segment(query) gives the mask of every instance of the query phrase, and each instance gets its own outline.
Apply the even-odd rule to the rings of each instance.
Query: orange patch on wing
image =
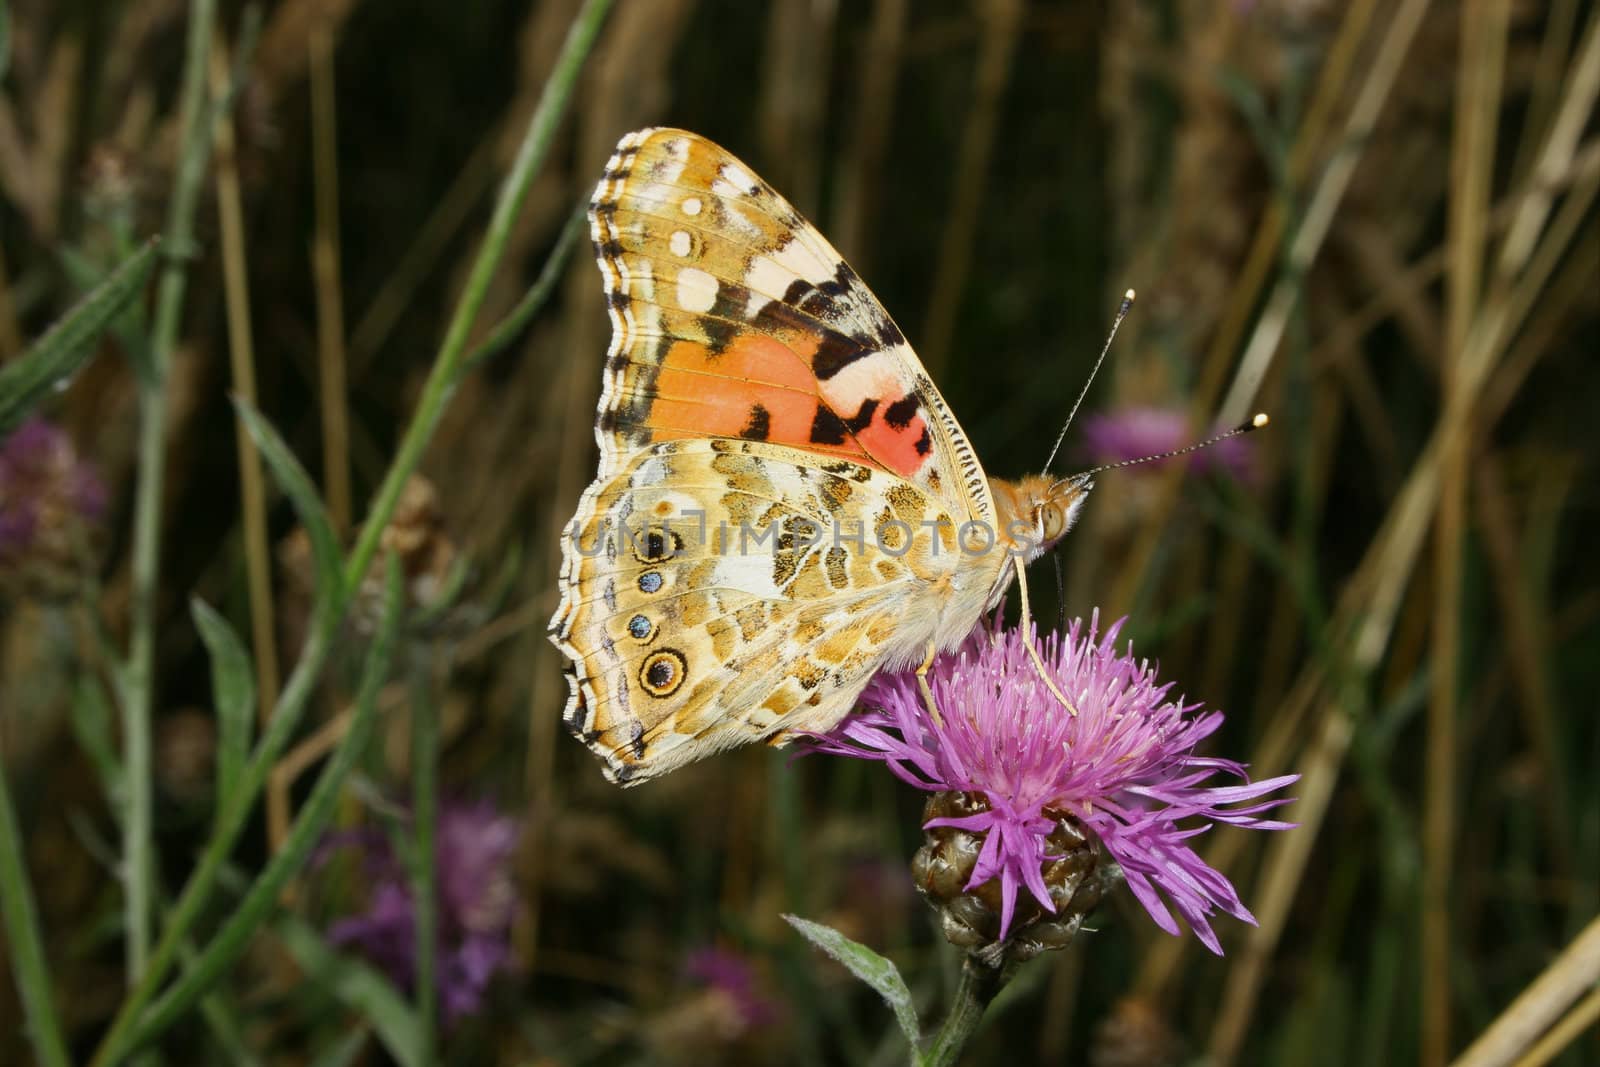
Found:
[[[912,479],[928,461],[931,441],[926,423],[920,414],[912,417],[904,427],[891,426],[886,420],[881,406],[870,424],[855,434],[857,439],[876,464],[904,478]]]
[[[828,405],[840,422],[853,416],[867,399],[879,400],[869,421],[836,443],[812,440],[820,406],[827,404],[811,363],[819,347],[817,339],[797,334],[780,339],[756,332],[738,332],[719,352],[695,340],[674,340],[659,366],[645,423],[655,440],[712,436],[756,439],[842,457],[912,480],[930,462],[931,442],[928,425],[920,411],[898,426],[887,418],[900,396],[850,398],[851,403]]]
[[[652,399],[645,422],[657,440],[700,436],[747,437],[847,458],[887,470],[882,459],[849,436],[842,444],[819,444],[811,439],[821,399],[810,361],[817,348],[798,337],[788,345],[762,333],[744,333],[735,335],[719,353],[697,341],[676,340],[668,350],[655,379]]]

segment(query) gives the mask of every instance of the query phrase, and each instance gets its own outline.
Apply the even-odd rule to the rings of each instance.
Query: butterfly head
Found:
[[[1032,562],[1059,542],[1076,522],[1093,483],[1089,475],[1077,475],[1060,479],[1047,475],[1033,475],[1015,481],[991,480],[991,489],[995,500],[1001,535],[1009,540],[1024,563]]]

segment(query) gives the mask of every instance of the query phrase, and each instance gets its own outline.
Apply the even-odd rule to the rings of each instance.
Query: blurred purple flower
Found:
[[[509,933],[515,899],[511,863],[519,832],[517,821],[497,811],[490,802],[467,803],[446,801],[439,812],[435,855],[438,902],[437,986],[443,1016],[448,1023],[479,1012],[490,980],[510,960]],[[324,861],[328,853],[345,845],[360,848],[371,885],[365,912],[335,921],[327,932],[332,943],[353,947],[408,991],[415,979],[415,938],[413,897],[405,866],[384,835],[359,831],[329,836],[314,863]]]
[[[762,987],[755,969],[747,958],[735,952],[710,946],[692,950],[685,963],[684,972],[687,978],[725,996],[734,1008],[739,1022],[745,1030],[770,1025],[780,1020],[783,1014],[783,1006],[768,996]]]
[[[37,415],[28,419],[0,442],[0,563],[26,556],[37,548],[52,548],[65,537],[73,525],[98,522],[104,515],[107,501],[106,488],[91,465],[81,460],[68,434]]]
[[[1077,619],[1064,636],[1052,634],[1040,641],[1040,652],[1059,689],[1076,704],[1077,716],[1064,709],[1042,682],[1016,629],[995,633],[981,628],[959,652],[939,657],[928,677],[944,723],[932,721],[912,673],[881,675],[871,683],[859,702],[863,709],[813,745],[822,752],[883,761],[899,777],[922,790],[964,792],[985,798],[987,810],[965,817],[931,819],[925,826],[950,826],[986,835],[967,891],[998,877],[1001,891],[1001,939],[1010,931],[1019,887],[1024,885],[1046,911],[1054,911],[1040,868],[1050,854],[1045,841],[1064,814],[1086,826],[1121,867],[1129,886],[1157,924],[1172,935],[1181,932],[1161,898],[1167,898],[1208,948],[1220,954],[1220,944],[1207,919],[1216,909],[1255,923],[1228,880],[1186,844],[1217,822],[1258,829],[1288,829],[1290,824],[1259,817],[1288,798],[1262,799],[1298,779],[1297,774],[1251,783],[1238,762],[1195,755],[1194,748],[1221,726],[1223,713],[1166,699],[1172,684],[1157,684],[1154,668],[1113,648],[1124,619],[1099,634],[1097,612],[1087,628]],[[1218,772],[1244,780],[1242,785],[1203,785]]]
[[[1087,416],[1083,424],[1084,449],[1095,463],[1114,463],[1176,450],[1197,442],[1189,430],[1189,413],[1177,407],[1134,406]],[[1250,443],[1244,437],[1234,437],[1192,454],[1189,460],[1195,470],[1226,473],[1242,481],[1253,481],[1256,475],[1255,455]],[[1159,459],[1147,465],[1149,469],[1156,469],[1172,461]]]

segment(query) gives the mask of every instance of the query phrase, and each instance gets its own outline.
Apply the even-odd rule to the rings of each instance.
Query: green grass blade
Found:
[[[27,873],[21,835],[10,799],[10,789],[4,774],[4,759],[0,756],[0,918],[3,922],[13,975],[27,1022],[27,1030],[40,1064],[46,1067],[67,1067],[70,1063],[51,992],[51,987],[32,889]]]
[[[568,220],[544,264],[538,277],[521,300],[491,331],[488,337],[463,359],[460,372],[464,376],[512,343],[547,302],[564,273],[569,256],[577,245],[579,237],[587,233],[587,216],[588,202],[586,197]]]
[[[351,585],[361,580],[377,551],[383,525],[393,513],[407,478],[414,472],[458,383],[468,338],[506,248],[520,210],[535,177],[541,171],[577,85],[579,75],[612,6],[613,0],[586,0],[570,24],[562,48],[499,193],[482,245],[476,254],[432,368],[423,388],[412,420],[398,446],[396,454],[369,510],[379,520],[366,522],[346,562],[345,573]]]
[[[285,915],[274,925],[277,936],[309,980],[324,988],[369,1024],[391,1057],[403,1067],[419,1067],[420,1029],[418,1020],[403,996],[385,976],[367,964],[336,952],[311,926],[297,918]]]
[[[256,687],[249,655],[235,631],[223,617],[203,601],[194,598],[190,606],[196,627],[209,653],[218,735],[216,758],[217,812],[224,809],[248,757],[256,697]]]
[[[335,602],[341,599],[336,593],[342,588],[341,554],[332,522],[310,477],[270,422],[252,405],[236,397],[234,406],[279,486],[289,498],[310,540],[314,565],[316,591],[319,600]]]
[[[366,659],[348,735],[325,764],[282,847],[265,868],[193,964],[161,997],[149,1006],[122,1047],[107,1049],[103,1054],[107,1062],[113,1062],[167,1030],[233,964],[277,904],[282,888],[302,867],[333,815],[335,803],[345,780],[365,752],[377,719],[378,695],[392,662],[401,614],[402,575],[397,560],[390,558],[379,630]]]
[[[12,431],[50,391],[63,388],[95,352],[95,340],[109,327],[128,302],[142,291],[154,265],[158,241],[152,238],[141,250],[121,265],[45,333],[26,353],[0,368],[0,438]]]
[[[348,1067],[357,1062],[357,1058],[367,1045],[368,1031],[363,1027],[355,1027],[338,1040],[332,1042],[309,1062],[308,1067]]]

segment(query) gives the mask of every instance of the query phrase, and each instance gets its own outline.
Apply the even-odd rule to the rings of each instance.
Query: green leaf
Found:
[[[105,270],[101,265],[79,250],[70,246],[64,246],[57,251],[69,282],[74,288],[86,293],[104,280]]]
[[[880,994],[888,1004],[914,1053],[918,1046],[922,1034],[910,991],[893,962],[881,956],[866,946],[847,937],[830,927],[785,913],[782,917],[811,943],[842,964],[853,974]]]
[[[114,714],[99,679],[89,674],[79,678],[73,690],[71,706],[71,722],[78,743],[95,767],[111,811],[120,817],[124,795],[124,778],[113,729]]]
[[[234,406],[279,486],[289,498],[311,542],[317,596],[322,603],[338,603],[343,587],[341,554],[336,534],[320,497],[310,477],[272,425],[253,405],[236,396]]]
[[[415,1067],[420,1062],[417,1054],[420,1032],[417,1019],[403,994],[382,974],[362,961],[337,953],[311,926],[297,918],[285,915],[274,924],[276,934],[308,979],[323,987],[372,1026],[380,1041],[393,1059],[404,1067]]]
[[[61,319],[23,355],[0,368],[0,438],[11,431],[49,391],[62,388],[95,353],[94,342],[144,286],[154,265],[157,240],[153,239],[118,268]]]
[[[196,598],[191,601],[191,611],[198,631],[209,652],[214,703],[218,724],[216,766],[217,812],[224,810],[248,757],[256,698],[256,687],[248,652],[229,623],[206,603]]]
[[[132,301],[113,317],[107,329],[120,343],[137,374],[143,379],[149,375],[149,334],[144,302]],[[57,253],[70,283],[79,293],[87,294],[104,281],[112,268],[91,258],[80,250],[64,245]],[[123,255],[131,256],[136,252],[130,234],[118,233],[116,242]]]

